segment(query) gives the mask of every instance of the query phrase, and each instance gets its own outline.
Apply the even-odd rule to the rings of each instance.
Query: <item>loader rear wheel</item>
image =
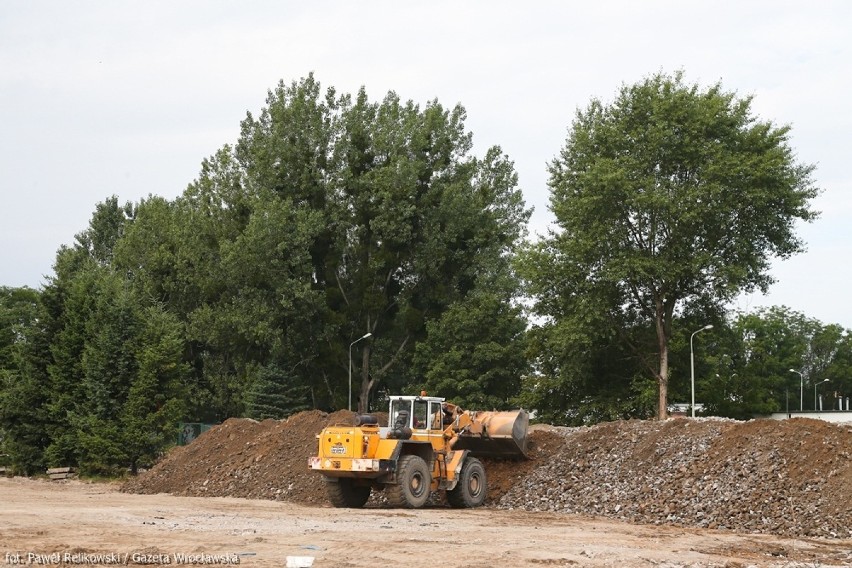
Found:
[[[371,492],[371,487],[355,485],[354,480],[350,478],[330,478],[326,477],[325,482],[328,497],[333,506],[340,508],[362,508],[367,501]]]
[[[431,488],[431,474],[426,463],[421,457],[414,455],[404,455],[397,461],[396,474],[397,483],[388,485],[387,499],[392,506],[411,508],[419,508],[424,506],[429,499]]]
[[[460,473],[458,482],[455,488],[447,492],[447,499],[450,505],[455,508],[468,508],[477,507],[483,504],[487,495],[487,479],[484,467],[478,459],[468,457],[463,465]]]

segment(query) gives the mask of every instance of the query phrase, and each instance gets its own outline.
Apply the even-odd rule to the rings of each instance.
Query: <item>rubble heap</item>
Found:
[[[508,491],[499,501],[499,508],[598,515],[632,522],[692,526],[795,536],[814,536],[848,538],[852,535],[852,428],[811,419],[734,421],[713,419],[654,421],[622,421],[562,432],[564,446],[530,475]]]

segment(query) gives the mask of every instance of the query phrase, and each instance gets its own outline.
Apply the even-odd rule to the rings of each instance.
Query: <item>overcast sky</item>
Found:
[[[852,275],[852,178],[849,158],[852,135],[852,3],[760,1],[703,2],[665,1],[527,2],[381,2],[197,1],[85,2],[4,0],[0,6],[0,244],[0,285],[40,287],[51,273],[56,250],[85,228],[97,203],[112,195],[133,203],[150,194],[174,198],[197,176],[202,159],[238,137],[240,119],[263,106],[267,91],[282,79],[289,84],[313,71],[321,84],[352,93],[363,85],[373,101],[390,90],[421,104],[436,97],[446,106],[465,105],[477,153],[496,143],[514,160],[527,203],[535,207],[530,231],[541,234],[550,222],[546,166],[564,143],[573,114],[595,97],[609,102],[623,83],[634,83],[655,72],[685,70],[687,81],[708,85],[720,80],[726,89],[755,97],[753,107],[759,118],[793,126],[791,142],[801,162],[817,164],[815,178],[824,191],[815,204],[822,218],[799,228],[809,252],[772,265],[776,283],[768,294],[741,298],[736,307],[748,311],[764,305],[784,305],[825,322],[852,328],[852,305],[847,294]]]

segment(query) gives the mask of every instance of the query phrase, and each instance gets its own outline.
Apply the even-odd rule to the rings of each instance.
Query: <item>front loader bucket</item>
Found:
[[[528,424],[529,420],[527,411],[522,410],[516,411],[499,411],[475,412],[471,427],[461,432],[453,445],[453,449],[460,450],[469,450],[475,457],[498,458],[512,458],[517,459],[526,457]]]

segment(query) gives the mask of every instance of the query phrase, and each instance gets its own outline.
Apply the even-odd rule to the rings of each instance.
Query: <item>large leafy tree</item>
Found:
[[[517,294],[517,282],[511,275],[509,258],[523,235],[529,212],[524,208],[512,163],[495,146],[480,157],[471,155],[472,135],[464,129],[465,110],[459,106],[447,110],[435,100],[422,107],[390,93],[380,101],[371,101],[363,89],[354,96],[337,94],[311,77],[270,90],[265,108],[243,120],[239,141],[203,161],[200,175],[174,203],[151,197],[136,208],[134,220],[116,246],[115,263],[119,272],[127,274],[141,297],[157,300],[178,316],[186,325],[187,355],[192,367],[193,415],[212,421],[239,414],[279,417],[304,406],[337,408],[347,403],[349,344],[368,333],[371,337],[354,345],[354,399],[363,410],[379,386],[393,390],[423,383],[412,375],[429,370],[421,364],[414,370],[411,361],[417,345],[436,333],[451,342],[450,328],[431,325],[478,290],[502,281],[496,313],[511,319],[518,314],[507,308]],[[509,388],[491,379],[477,382],[476,391]],[[479,338],[461,335],[457,350],[472,350]],[[517,335],[508,332],[498,339],[505,348]],[[522,350],[506,349],[520,359]]]
[[[288,86],[282,84],[268,95],[267,106],[258,116],[247,116],[236,151],[246,189],[260,189],[313,213],[319,221],[307,247],[310,254],[310,289],[321,294],[322,304],[308,302],[315,317],[300,328],[300,335],[311,340],[293,353],[300,354],[288,365],[318,379],[327,387],[326,400],[340,403],[341,381],[348,366],[348,345],[368,332],[371,338],[354,347],[360,354],[355,387],[359,410],[367,410],[371,394],[381,384],[392,389],[411,383],[410,363],[414,347],[428,336],[427,322],[439,319],[446,310],[495,278],[510,274],[506,257],[520,242],[529,213],[524,208],[512,164],[496,146],[480,158],[471,155],[472,135],[464,129],[465,111],[460,105],[448,110],[434,100],[423,108],[390,92],[381,102],[371,102],[363,89],[353,97],[322,89],[312,76]],[[509,302],[513,292],[500,299]]]
[[[756,119],[751,110],[752,97],[740,98],[716,84],[705,89],[685,83],[682,74],[660,74],[622,88],[611,105],[594,99],[588,107],[578,111],[564,147],[550,165],[551,206],[558,228],[532,248],[522,263],[539,315],[550,318],[548,328],[570,347],[588,341],[584,336],[618,339],[628,344],[657,384],[657,417],[666,417],[669,376],[669,345],[679,316],[690,307],[717,312],[740,292],[766,288],[772,281],[768,268],[771,257],[787,257],[803,249],[794,231],[795,221],[815,218],[809,202],[818,192],[811,178],[813,167],[798,163],[789,142],[789,127]],[[653,347],[644,346],[624,331],[640,326],[653,332]],[[570,382],[576,370],[560,369]]]

